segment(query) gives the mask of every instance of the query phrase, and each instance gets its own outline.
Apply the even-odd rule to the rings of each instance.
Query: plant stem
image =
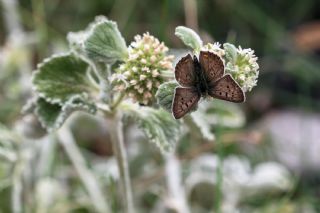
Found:
[[[22,213],[23,211],[23,202],[22,198],[23,188],[22,182],[23,170],[24,165],[23,164],[23,160],[19,158],[22,156],[20,156],[16,163],[13,174],[13,178],[12,197],[12,212],[17,213]]]
[[[125,94],[123,91],[116,99],[111,106],[111,110],[114,110],[121,102],[125,95]]]
[[[97,211],[101,213],[106,213],[111,212],[111,208],[108,205],[101,190],[95,177],[86,166],[85,160],[81,153],[69,128],[66,123],[58,132],[59,140],[69,157],[72,163],[75,167],[84,185],[88,192],[92,202]]]
[[[119,112],[115,112],[115,114],[111,117],[107,117],[106,121],[110,132],[113,150],[115,157],[116,157],[119,171],[121,184],[121,188],[124,195],[126,207],[126,212],[129,213],[134,213],[134,208],[132,191],[131,182],[127,157],[127,153],[126,153],[123,135],[123,131],[122,116]]]
[[[182,185],[181,170],[179,161],[175,155],[175,154],[171,153],[165,156],[165,167],[167,183],[168,189],[169,199],[174,201],[173,202],[177,204],[175,210],[179,213],[188,213],[190,212],[189,208],[187,204],[185,191]]]
[[[220,124],[216,125],[216,146],[218,157],[218,163],[216,171],[216,181],[217,179],[216,188],[216,200],[215,211],[216,213],[220,213],[221,211],[222,196],[223,178],[223,145],[220,136],[220,131],[221,129],[219,125]]]

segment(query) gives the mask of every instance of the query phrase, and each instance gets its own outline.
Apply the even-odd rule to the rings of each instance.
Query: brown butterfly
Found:
[[[244,102],[245,98],[245,95],[241,88],[229,74],[224,75],[224,64],[221,58],[217,55],[211,52],[205,51],[200,51],[199,59],[195,56],[193,57],[189,54],[181,59],[177,64],[175,68],[175,77],[180,86],[176,88],[172,108],[173,115],[175,119],[179,119],[192,110],[197,104],[201,97],[205,97],[208,95],[212,97],[232,102]]]

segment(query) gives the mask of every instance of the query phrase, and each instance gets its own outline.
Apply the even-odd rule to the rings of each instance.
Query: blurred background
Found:
[[[174,49],[186,48],[174,34],[175,26],[183,25],[196,30],[205,42],[228,42],[255,50],[260,68],[258,84],[247,96],[247,102],[241,105],[218,104],[211,106],[204,105],[201,110],[218,115],[219,125],[212,121],[211,129],[216,142],[210,137],[202,137],[197,130],[190,131],[180,142],[175,156],[163,158],[157,148],[146,142],[142,134],[137,132],[134,125],[126,125],[126,137],[134,195],[137,212],[211,212],[218,209],[222,212],[320,212],[320,17],[320,1],[314,0],[177,0],[145,1],[139,0],[98,0],[94,1],[80,0],[0,0],[0,134],[7,136],[7,141],[1,142],[0,181],[0,212],[95,212],[94,205],[81,181],[81,176],[74,167],[74,161],[57,141],[55,137],[45,136],[33,115],[22,116],[21,111],[23,106],[31,96],[31,74],[37,64],[50,55],[68,50],[66,36],[68,32],[82,30],[98,15],[104,15],[117,22],[120,30],[129,45],[135,35],[149,32]],[[122,212],[117,184],[118,175],[110,144],[105,143],[109,131],[102,128],[99,120],[80,113],[72,127],[76,142],[90,172],[99,183],[114,212]],[[22,138],[17,136],[14,129],[21,131],[28,137]],[[15,156],[23,156],[18,163]],[[20,191],[20,197],[14,196]]]

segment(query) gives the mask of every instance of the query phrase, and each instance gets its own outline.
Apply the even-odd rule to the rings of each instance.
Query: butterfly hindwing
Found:
[[[194,64],[193,59],[190,54],[189,54],[184,57],[180,59],[175,68],[175,77],[178,82],[181,86],[188,87],[194,86],[194,85],[196,82],[196,76]]]
[[[199,56],[199,60],[207,82],[209,83],[214,82],[220,79],[224,74],[224,65],[222,59],[217,55],[211,52],[207,51],[201,51]]]
[[[197,89],[193,87],[185,88],[181,87],[177,87],[175,90],[175,94],[173,102],[172,109],[173,115],[175,119],[178,119],[182,117],[191,110],[195,107],[198,102],[200,98],[200,94],[198,93]]]
[[[240,103],[245,101],[245,97],[244,93],[240,87],[231,76],[232,75],[227,74],[213,84],[210,84],[208,94],[213,97],[216,98],[232,102]]]

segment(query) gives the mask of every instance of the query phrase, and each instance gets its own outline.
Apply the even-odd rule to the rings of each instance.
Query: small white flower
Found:
[[[152,72],[152,77],[155,77],[159,76],[159,73],[155,68]]]
[[[133,66],[132,69],[133,72],[137,72],[138,68],[137,70],[137,67]]]
[[[141,76],[140,74],[140,79],[141,81],[146,79],[147,77],[147,76],[142,74]]]
[[[144,46],[144,50],[147,51],[150,49],[150,45],[149,44],[145,44]]]
[[[146,85],[149,90],[151,90],[152,86],[152,81],[149,80],[147,83],[147,85]]]
[[[125,71],[123,75],[127,77],[130,76],[131,73],[128,71],[126,71],[126,73]]]
[[[242,81],[246,80],[245,79],[245,75],[244,74],[240,74],[238,78]]]
[[[141,61],[141,63],[146,64],[147,62],[148,61],[144,58],[142,58]]]
[[[151,70],[147,67],[143,67],[142,70],[142,71],[149,72]]]
[[[155,62],[157,58],[156,57],[155,55],[152,55],[150,59],[151,62]]]
[[[121,64],[119,68],[122,72],[123,71],[125,70],[125,65],[123,64]]]
[[[137,84],[137,80],[132,80],[131,79],[130,84],[135,85]]]

